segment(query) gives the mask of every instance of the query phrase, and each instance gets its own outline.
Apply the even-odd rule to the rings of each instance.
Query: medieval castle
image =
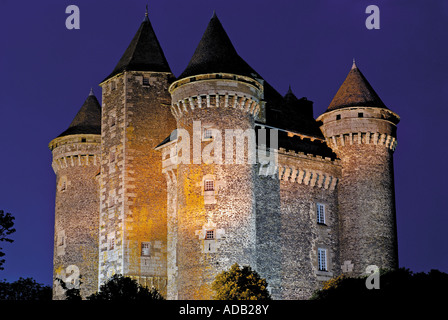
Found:
[[[324,281],[342,273],[362,275],[370,264],[385,268],[398,268],[394,188],[393,154],[397,144],[396,131],[399,116],[387,108],[370,85],[355,63],[325,112],[314,120],[312,101],[296,97],[290,89],[283,97],[238,55],[217,16],[213,15],[186,69],[177,78],[172,74],[147,15],[114,70],[101,82],[102,104],[91,92],[67,130],[50,142],[57,184],[55,210],[54,257],[54,278],[61,278],[74,287],[80,286],[83,298],[95,292],[113,273],[129,276],[146,286],[156,286],[167,299],[210,299],[213,295],[211,284],[217,274],[234,264],[249,265],[268,281],[273,299],[307,299]],[[250,155],[240,151],[249,149],[255,137],[256,161],[249,161]],[[64,292],[55,280],[53,299],[62,299]],[[234,161],[239,153],[244,161]]]

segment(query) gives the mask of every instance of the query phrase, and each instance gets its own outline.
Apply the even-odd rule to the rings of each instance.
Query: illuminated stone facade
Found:
[[[398,267],[392,156],[396,146],[396,125],[400,118],[384,105],[355,64],[325,113],[314,120],[311,100],[296,98],[290,89],[283,97],[237,54],[218,18],[214,14],[186,70],[177,78],[172,74],[147,16],[112,73],[100,84],[102,91],[102,107],[95,106],[92,93],[69,129],[50,143],[57,178],[54,269],[55,276],[72,281],[75,287],[81,275],[83,297],[94,292],[110,276],[117,273],[132,277],[147,286],[156,286],[167,299],[209,299],[213,297],[211,284],[218,273],[236,263],[250,266],[266,278],[274,299],[306,299],[327,280],[342,273],[364,274],[368,265],[391,268]],[[55,286],[54,298],[62,298],[60,287]]]

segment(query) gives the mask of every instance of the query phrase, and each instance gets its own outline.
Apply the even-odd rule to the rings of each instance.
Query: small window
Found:
[[[67,187],[67,180],[66,176],[65,176],[61,177],[61,178],[59,182],[59,191],[63,192],[66,191]]]
[[[341,119],[341,115],[339,114],[337,115],[336,116],[336,120],[340,120]]]
[[[65,233],[64,231],[60,231],[58,234],[57,246],[61,247],[65,245]]]
[[[150,243],[148,242],[142,242],[141,245],[141,256],[150,256]]]
[[[213,137],[213,133],[212,129],[208,128],[205,128],[204,131],[204,135],[203,139],[212,139]]]
[[[363,118],[363,113],[358,113],[358,118]]]
[[[317,222],[319,224],[325,224],[325,205],[320,203],[318,203],[316,204]]]
[[[115,240],[113,236],[109,236],[108,239],[108,249],[110,250],[114,250]]]
[[[116,89],[116,85],[115,81],[112,81],[111,84],[111,90],[115,90]]]
[[[327,271],[327,251],[326,249],[318,248],[318,265],[319,271]]]
[[[213,240],[214,238],[214,230],[208,230],[207,229],[206,234],[205,240]]]
[[[115,126],[116,122],[115,117],[111,116],[110,119],[110,127],[111,127]]]
[[[212,180],[205,180],[204,183],[204,191],[214,191],[214,181]]]
[[[143,77],[143,85],[145,86],[149,86],[149,78],[147,77]]]
[[[81,142],[83,143],[86,142],[86,138],[81,138]]]

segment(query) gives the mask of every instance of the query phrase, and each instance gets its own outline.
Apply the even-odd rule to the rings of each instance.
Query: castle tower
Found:
[[[255,181],[255,164],[247,162],[247,148],[241,163],[237,163],[236,154],[240,149],[235,140],[245,141],[245,136],[251,140],[255,121],[264,119],[263,96],[263,85],[257,80],[258,76],[237,53],[216,15],[214,14],[186,69],[169,88],[172,98],[172,111],[177,121],[176,135],[171,137],[175,145],[166,142],[161,147],[168,181],[169,197],[168,255],[169,299],[211,299],[213,294],[210,286],[217,274],[234,264],[249,265],[256,270]],[[177,162],[168,161],[177,155]],[[230,152],[231,157],[225,158],[226,152]]]
[[[53,277],[54,281],[53,292],[53,299],[65,299],[63,290],[56,278],[64,280],[69,288],[79,288],[79,281],[81,277],[81,294],[83,298],[97,291],[97,280],[99,205],[99,184],[97,177],[99,173],[100,163],[101,123],[101,108],[92,90],[67,130],[50,142],[49,146],[53,156],[52,166],[56,175],[57,186],[55,208],[54,263]]]
[[[342,170],[342,176],[338,188],[338,192],[340,231],[341,261],[343,272],[348,273],[352,272],[357,275],[365,273],[367,265],[375,265],[381,268],[398,268],[398,262],[393,164],[393,153],[396,147],[396,126],[399,121],[399,116],[387,108],[368,82],[354,62],[351,70],[330,104],[326,112],[316,120],[323,122],[321,129],[329,145],[336,153],[341,160]]]
[[[174,77],[167,62],[149,19],[147,13],[134,37],[113,71],[100,85],[102,89],[102,118],[100,228],[99,285],[115,273],[132,277],[143,285],[157,287],[165,296],[166,282],[166,182],[162,172],[160,154],[153,148],[175,128],[175,121],[169,109],[170,101],[168,86]]]

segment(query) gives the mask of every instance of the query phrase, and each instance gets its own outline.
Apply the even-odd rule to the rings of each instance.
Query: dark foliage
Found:
[[[32,278],[19,278],[19,280],[9,283],[4,280],[2,282],[0,279],[0,300],[52,300],[52,288],[38,283]]]
[[[13,227],[14,225],[14,220],[15,218],[9,213],[5,214],[3,210],[0,210],[0,242],[4,242],[3,241],[12,243],[14,241],[8,237],[8,236],[16,231]],[[6,253],[2,252],[2,248],[0,246],[0,270],[1,270],[5,269],[1,266],[5,263],[5,259],[1,259],[5,254]]]
[[[427,273],[414,273],[404,267],[396,270],[382,270],[380,273],[379,289],[367,289],[366,284],[367,277],[348,277],[343,275],[329,281],[325,284],[323,289],[315,292],[311,300],[340,301],[352,301],[359,300],[370,301],[374,300],[391,301],[418,301],[427,300],[432,301],[437,300],[446,295],[446,289],[448,286],[448,274],[436,270],[432,270]]]
[[[150,289],[137,283],[137,282],[129,277],[125,277],[121,275],[114,275],[114,276],[107,281],[107,282],[100,286],[100,291],[87,297],[88,300],[97,301],[141,301],[164,300],[164,299],[157,289],[154,288]]]
[[[56,280],[60,283],[61,287],[65,290],[65,294],[66,300],[74,301],[78,301],[82,300],[82,298],[80,292],[80,288],[69,288],[65,282],[61,279],[60,278],[56,278]],[[79,282],[79,286],[81,286],[82,282],[80,280]]]

